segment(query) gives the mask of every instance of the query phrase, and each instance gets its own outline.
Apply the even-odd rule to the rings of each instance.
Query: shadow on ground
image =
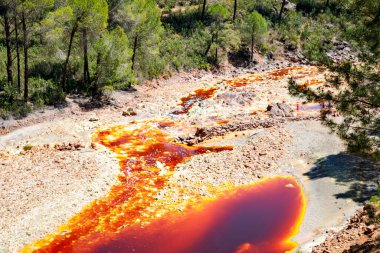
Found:
[[[344,251],[343,253],[365,253],[380,252],[380,239],[375,240],[377,241],[370,241],[363,244],[362,245],[358,244],[351,246],[349,250]]]
[[[376,183],[380,178],[380,164],[375,163],[370,160],[344,152],[340,153],[335,155],[330,155],[326,157],[319,159],[315,164],[310,171],[304,174],[306,176],[313,180],[324,178],[331,178],[335,179],[337,184],[349,184],[349,189],[345,192],[334,195],[338,199],[351,199],[356,202],[363,202],[369,199],[369,197],[376,192]]]

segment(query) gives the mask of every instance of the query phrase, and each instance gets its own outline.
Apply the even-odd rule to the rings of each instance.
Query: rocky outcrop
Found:
[[[256,121],[233,123],[212,127],[202,127],[197,129],[195,133],[188,136],[179,137],[175,140],[178,142],[184,143],[188,145],[194,145],[217,136],[223,136],[231,132],[235,132],[253,129],[260,128],[269,128],[284,122],[284,120],[280,119],[267,119],[269,120]]]
[[[312,253],[330,253],[368,252],[380,252],[380,222],[373,222],[373,219],[370,218],[371,210],[371,206],[367,205],[363,210],[357,212],[355,216],[351,218],[349,224],[339,232],[335,232],[331,233],[325,241],[321,244],[313,248]]]
[[[267,111],[271,117],[294,117],[294,114],[292,108],[288,105],[281,103],[274,103],[269,105],[268,104]]]
[[[330,41],[325,42],[331,44],[331,49],[327,51],[326,55],[334,62],[336,63],[344,61],[354,61],[357,59],[354,53],[351,48],[351,45],[346,41],[339,40],[335,38],[334,38]]]
[[[132,109],[134,108],[128,108],[127,111],[123,111],[122,116],[126,116],[124,117],[129,116],[135,116],[138,114]]]
[[[219,104],[226,105],[226,106],[235,105],[246,106],[251,104],[256,96],[255,92],[250,91],[240,92],[232,91],[228,91],[217,95],[215,99]]]

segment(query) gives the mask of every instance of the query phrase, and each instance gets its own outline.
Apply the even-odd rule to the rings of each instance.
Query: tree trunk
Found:
[[[16,6],[14,9],[14,17],[15,35],[16,54],[17,68],[17,85],[18,91],[20,94],[21,90],[21,73],[20,54],[19,37],[18,30],[17,11]]]
[[[132,60],[132,72],[134,69],[135,61],[135,57],[136,53],[138,40],[138,36],[136,35],[134,39],[133,49]]]
[[[69,45],[67,54],[64,66],[62,80],[62,88],[65,92],[66,88],[66,84],[68,68],[69,60],[71,53],[73,41],[77,28],[77,24],[75,24],[70,34]]]
[[[329,7],[330,0],[326,0],[324,7],[324,11],[325,10]]]
[[[28,98],[28,45],[29,47],[28,42],[29,38],[28,37],[28,33],[26,24],[25,13],[23,13],[22,16],[22,21],[23,39],[24,58],[24,101],[27,102]]]
[[[99,71],[101,58],[101,54],[99,52],[97,55],[96,65],[96,69],[93,81],[93,85],[92,98],[98,98],[100,96],[98,83],[99,75]]]
[[[218,47],[216,47],[215,50],[215,64],[217,67],[218,63]]]
[[[7,56],[7,62],[6,66],[7,74],[7,79],[8,83],[12,85],[13,83],[12,65],[12,61],[11,42],[10,38],[11,34],[10,29],[10,24],[9,19],[8,12],[6,9],[3,15],[4,21],[5,40]]]
[[[82,33],[83,37],[83,41],[82,39],[83,44],[84,62],[83,80],[83,83],[86,85],[90,83],[90,75],[89,71],[88,56],[88,47],[87,34],[87,30],[85,29],[84,28]]]
[[[253,60],[254,56],[253,58],[254,52],[254,37],[255,36],[251,35],[251,54],[250,61],[252,64]]]
[[[203,3],[202,11],[201,18],[203,21],[204,17],[206,8],[207,0],[204,0]]]
[[[234,5],[233,18],[233,22],[235,22],[237,9],[237,0],[234,0]]]
[[[218,46],[216,46],[215,51],[215,65],[218,65]],[[215,39],[217,42],[218,38],[218,33],[216,33]]]
[[[208,46],[205,52],[205,56],[206,58],[210,50],[211,46],[214,41],[214,35],[213,33],[211,40],[211,41]]]
[[[282,3],[278,18],[278,22],[281,23],[283,11],[284,11],[284,8],[286,4],[286,0],[282,0]]]

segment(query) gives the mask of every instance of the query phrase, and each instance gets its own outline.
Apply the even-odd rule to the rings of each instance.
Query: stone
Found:
[[[128,108],[127,111],[123,111],[122,115],[125,116],[135,116],[138,114],[132,109],[134,108]]]
[[[268,105],[267,110],[269,113],[271,117],[292,117],[294,116],[293,111],[290,106],[287,105],[282,103],[276,103]]]

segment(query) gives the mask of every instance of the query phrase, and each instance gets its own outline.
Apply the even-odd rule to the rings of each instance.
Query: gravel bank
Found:
[[[89,149],[84,149],[60,151],[52,147],[34,147],[30,150],[12,154],[7,152],[0,152],[0,163],[1,167],[0,174],[1,181],[0,186],[0,252],[16,252],[24,245],[42,237],[47,233],[52,233],[70,217],[81,210],[83,206],[107,193],[111,185],[115,183],[118,170],[118,162],[108,154],[99,152]]]
[[[246,75],[253,70],[232,68],[220,73],[200,72],[179,74],[168,80],[160,80],[137,87],[135,92],[116,92],[113,96],[113,105],[85,112],[78,106],[80,98],[70,98],[69,106],[61,111],[61,118],[55,114],[39,124],[35,124],[38,115],[31,116],[23,121],[17,121],[17,124],[0,122],[6,129],[14,131],[0,137],[2,186],[0,193],[2,197],[0,210],[1,246],[0,251],[14,252],[27,243],[31,243],[45,234],[53,232],[70,217],[91,201],[107,194],[109,187],[116,183],[116,176],[119,172],[118,161],[114,159],[113,155],[97,145],[91,145],[91,135],[97,126],[128,124],[134,120],[152,118],[167,117],[168,113],[176,108],[179,98],[196,89],[217,84],[221,86],[216,100],[211,99],[194,105],[189,114],[173,119],[178,122],[182,122],[183,128],[179,131],[186,131],[191,123],[192,128],[215,126],[218,117],[237,124],[242,122],[259,121],[268,118],[263,111],[269,103],[287,103],[294,104],[296,100],[287,94],[287,79],[268,81],[230,90],[222,80],[235,76]],[[179,185],[205,196],[212,195],[198,185],[220,185],[229,182],[235,185],[250,183],[260,178],[277,174],[281,166],[279,160],[285,153],[285,145],[292,142],[292,133],[281,124],[264,129],[244,130],[215,137],[202,143],[202,145],[234,145],[233,151],[198,156],[194,157],[184,164],[178,166],[169,184]],[[66,147],[55,149],[54,144],[61,144],[81,142],[84,148],[70,150]],[[138,114],[129,118],[121,116],[130,107]],[[259,73],[269,67],[263,67],[254,71]],[[174,137],[178,137],[178,129],[172,133]],[[230,95],[235,92],[239,92],[237,96]],[[160,194],[166,195],[165,188]],[[25,147],[32,150],[21,151]]]

